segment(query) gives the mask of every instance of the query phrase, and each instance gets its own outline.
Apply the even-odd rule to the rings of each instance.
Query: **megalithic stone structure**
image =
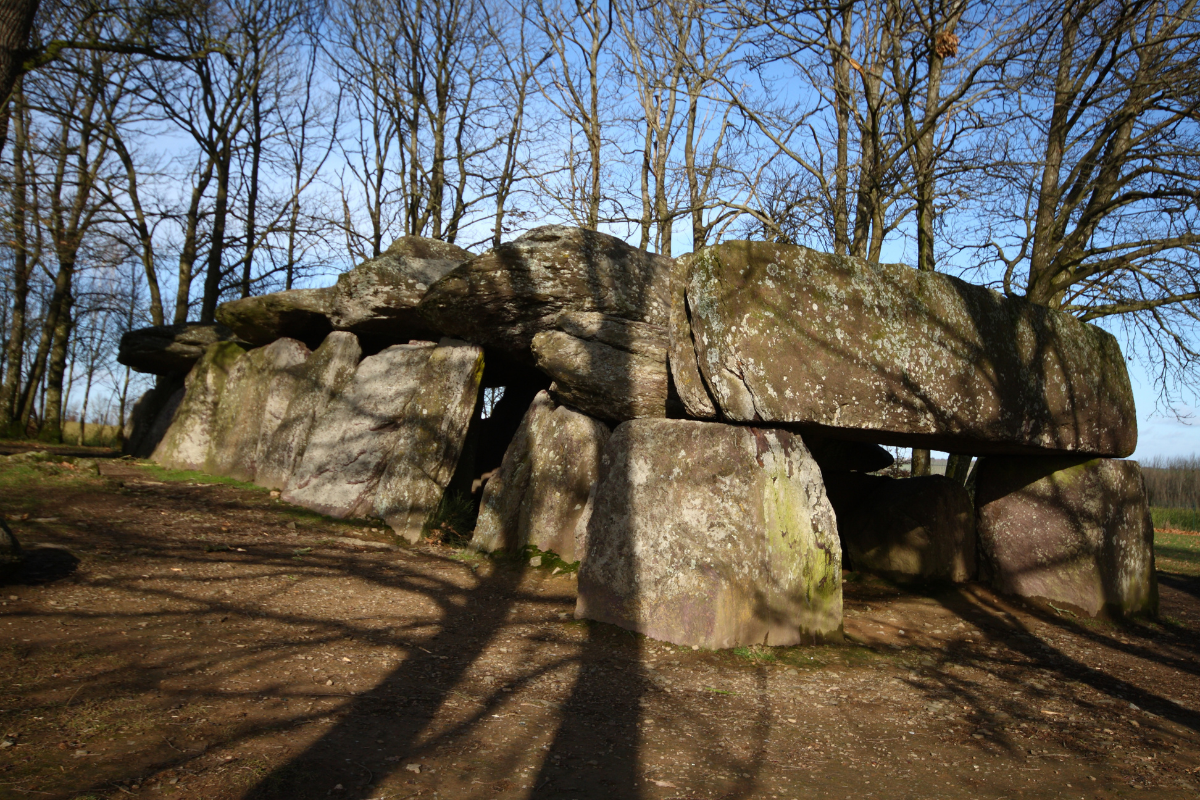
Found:
[[[1075,453],[1123,457],[1133,453],[1137,439],[1134,400],[1122,353],[1113,335],[1072,317],[944,275],[817,252],[803,247],[739,241],[708,248],[677,262],[674,277],[670,367],[690,416],[764,425],[825,429],[879,443],[976,454]]]

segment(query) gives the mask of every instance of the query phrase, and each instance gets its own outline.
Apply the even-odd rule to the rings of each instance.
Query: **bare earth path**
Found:
[[[0,510],[31,549],[27,570],[0,585],[0,735],[0,798],[664,798],[1197,797],[1200,786],[1200,581],[1176,576],[1161,579],[1163,623],[1115,626],[1037,610],[999,598],[979,586],[927,596],[900,592],[882,582],[849,579],[846,589],[846,645],[735,653],[686,650],[573,618],[573,577],[482,560],[442,546],[395,550],[370,546],[371,530],[312,517],[250,488],[165,482],[130,462],[108,461],[100,478],[49,478],[18,493],[0,494]]]

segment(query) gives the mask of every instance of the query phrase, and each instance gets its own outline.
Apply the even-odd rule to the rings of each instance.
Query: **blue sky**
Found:
[[[1159,456],[1168,458],[1191,455],[1200,452],[1200,417],[1193,416],[1193,408],[1186,406],[1178,407],[1182,417],[1192,416],[1190,420],[1181,420],[1166,407],[1158,407],[1157,398],[1152,382],[1142,366],[1136,360],[1129,363],[1131,381],[1133,386],[1138,413],[1139,436],[1137,449],[1131,458],[1144,462]]]

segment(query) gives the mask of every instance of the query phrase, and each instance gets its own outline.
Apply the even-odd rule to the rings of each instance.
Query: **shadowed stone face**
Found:
[[[666,417],[668,408],[668,386],[666,356],[667,336],[664,327],[593,313],[578,312],[561,314],[556,324],[558,329],[534,335],[532,346],[538,367],[555,381],[549,390],[555,399],[596,417],[615,422],[644,417]]]
[[[293,470],[282,499],[336,517],[374,517],[383,519],[408,541],[416,541],[428,516],[435,510],[458,462],[482,380],[483,356],[480,348],[451,340],[438,344],[395,345],[362,360],[344,389],[330,400],[312,428],[299,465]]]
[[[1115,616],[1145,612],[1156,613],[1158,601],[1153,552],[1153,529],[1140,468],[1136,462],[1110,459],[991,457],[982,460],[978,468],[976,494],[981,574],[1002,592],[1066,605],[1092,616],[1104,613]]]
[[[266,345],[282,337],[290,337],[316,348],[331,330],[329,316],[332,310],[333,287],[309,289],[298,289],[239,299],[220,304],[215,312],[217,320],[231,329],[240,337],[255,346]]]
[[[410,236],[399,239],[379,257],[365,262],[339,276],[333,295],[330,319],[334,328],[369,335],[398,337],[405,333],[422,330],[424,326],[416,311],[416,307],[430,286],[451,270],[471,258],[471,253],[452,244],[422,237]]]
[[[586,524],[586,509],[589,493],[598,475],[601,454],[610,432],[603,423],[553,402],[545,390],[536,396],[504,456],[499,472],[486,485],[471,547],[482,551],[517,550],[528,544],[557,554],[568,563],[578,560],[582,554],[576,552],[575,529],[581,521]]]
[[[944,476],[929,476],[899,479],[864,474],[825,472],[825,485],[835,512],[847,567],[899,579],[924,579],[959,582],[973,579],[976,574],[976,544],[974,510],[970,496],[963,486]]]
[[[330,401],[339,394],[353,378],[361,356],[361,349],[356,336],[350,332],[336,331],[331,333],[299,370],[289,374],[295,378],[285,383],[275,395],[276,402],[268,406],[266,414],[282,411],[278,422],[272,426],[268,436],[260,439],[260,450],[255,480],[261,485],[274,489],[282,489],[301,460],[315,422],[321,418]]]
[[[202,356],[209,345],[224,341],[238,342],[234,332],[224,325],[189,322],[177,324],[148,327],[126,332],[121,338],[118,355],[119,363],[129,366],[135,371],[160,375],[185,374]]]
[[[785,645],[840,637],[842,616],[841,555],[833,513],[822,485],[820,471],[799,437],[787,432],[691,421],[644,419],[620,424],[606,447],[586,529],[576,548],[583,551],[576,616],[613,623],[664,641],[717,648],[759,643]]]
[[[961,453],[1071,452],[1125,456],[1136,446],[1136,417],[1129,379],[1116,340],[1107,332],[1064,315],[943,275],[815,252],[802,247],[750,242],[730,242],[695,253],[675,274],[671,368],[681,396],[693,416],[710,417],[718,412],[733,421],[819,426],[893,445],[931,447]]]

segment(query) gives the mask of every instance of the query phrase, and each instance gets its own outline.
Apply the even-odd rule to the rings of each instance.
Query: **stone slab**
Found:
[[[686,305],[674,314],[673,370],[676,385],[692,416],[711,416],[714,409],[731,421],[820,428],[882,444],[934,448],[962,454],[1074,453],[1125,456],[1136,447],[1136,413],[1124,359],[1113,335],[1071,317],[944,275],[816,252],[803,247],[756,242],[728,242],[694,254],[675,300]],[[683,344],[690,337],[701,382],[712,403],[703,402]]]
[[[786,645],[840,638],[842,620],[841,553],[833,511],[826,497],[819,470],[799,437],[787,432],[693,421],[644,419],[618,425],[606,446],[583,542],[576,616],[613,623],[676,644],[721,648],[753,644]]]
[[[1133,461],[1111,459],[988,457],[980,460],[975,480],[981,575],[1002,592],[1055,604],[1091,616],[1121,616],[1140,613],[1157,614],[1158,595],[1154,563],[1153,528],[1140,467]]]
[[[574,531],[583,519],[589,493],[599,474],[600,458],[610,433],[603,423],[554,402],[545,390],[536,396],[506,452],[498,473],[488,481],[484,489],[479,515],[471,545],[474,549],[486,552],[516,551],[528,545],[554,553],[568,563],[578,561]]]

